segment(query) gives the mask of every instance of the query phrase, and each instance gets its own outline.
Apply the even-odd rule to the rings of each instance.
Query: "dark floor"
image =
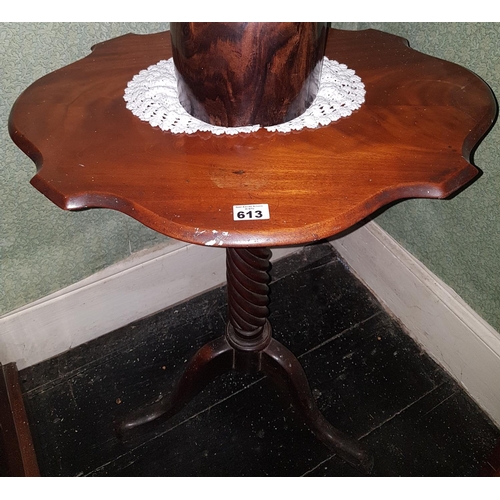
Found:
[[[255,375],[231,373],[221,376],[174,418],[148,426],[120,441],[115,434],[112,422],[132,409],[170,391],[173,382],[197,348],[223,333],[225,318],[225,288],[220,288],[107,335],[60,356],[19,372],[42,476],[357,476],[362,474],[335,456],[304,426],[287,402],[267,380]],[[500,432],[458,386],[418,348],[364,287],[357,281],[328,244],[320,244],[275,263],[271,272],[271,318],[275,337],[291,349],[302,363],[321,411],[334,426],[361,440],[372,450],[375,460],[372,476],[468,476],[491,475],[494,451],[500,441]]]

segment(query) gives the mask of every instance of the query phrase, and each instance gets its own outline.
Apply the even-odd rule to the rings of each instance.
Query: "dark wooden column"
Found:
[[[317,93],[327,34],[327,23],[300,23],[270,22],[266,23],[171,23],[170,28],[174,61],[178,76],[179,100],[188,113],[208,123],[221,126],[274,125],[288,121],[300,115],[309,107]]]

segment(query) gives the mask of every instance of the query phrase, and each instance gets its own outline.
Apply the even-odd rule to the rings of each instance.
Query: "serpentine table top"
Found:
[[[99,207],[119,210],[162,234],[191,243],[229,247],[254,247],[299,244],[332,236],[352,226],[388,203],[410,197],[445,198],[475,178],[479,172],[470,162],[470,153],[490,127],[496,114],[496,103],[488,86],[477,76],[463,67],[412,50],[405,39],[375,30],[349,31],[330,29],[325,55],[351,68],[361,77],[366,89],[365,103],[351,115],[325,126],[286,133],[259,130],[250,134],[222,135],[200,132],[190,135],[165,132],[134,116],[126,107],[123,95],[128,82],[142,69],[172,56],[169,32],[146,35],[129,34],[95,45],[89,56],[41,78],[23,92],[13,106],[8,126],[13,141],[36,163],[37,171],[31,184],[62,209],[75,210]],[[239,219],[232,214],[234,205],[268,205],[269,219]]]

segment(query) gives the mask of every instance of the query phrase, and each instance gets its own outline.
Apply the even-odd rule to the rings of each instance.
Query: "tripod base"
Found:
[[[187,366],[170,397],[159,401],[130,414],[127,418],[118,424],[118,432],[123,433],[136,427],[160,418],[170,418],[179,411],[208,384],[221,374],[233,369],[246,372],[259,372],[265,375],[289,396],[294,407],[315,435],[330,449],[359,470],[368,473],[373,465],[373,459],[364,447],[357,441],[347,436],[332,426],[319,411],[311,391],[304,371],[297,358],[284,346],[271,336],[271,328],[267,320],[261,336],[260,349],[242,350],[234,347],[234,329],[228,324],[226,335],[209,342],[199,349]]]

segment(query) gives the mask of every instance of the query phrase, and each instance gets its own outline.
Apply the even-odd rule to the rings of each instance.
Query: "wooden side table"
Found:
[[[403,38],[372,30],[355,32],[330,30],[325,54],[355,70],[366,86],[366,101],[357,112],[330,125],[283,134],[262,130],[249,134],[215,136],[208,133],[174,135],[142,122],[126,109],[123,94],[127,83],[141,70],[171,56],[169,32],[147,35],[127,35],[96,45],[90,55],[35,82],[17,100],[10,115],[9,128],[12,139],[38,166],[31,184],[61,208],[71,211],[97,207],[119,210],[162,234],[196,244],[227,248],[228,316],[226,334],[202,347],[193,357],[172,396],[136,413],[120,424],[122,431],[177,411],[211,380],[228,369],[261,371],[285,389],[315,434],[335,452],[357,467],[370,468],[370,454],[357,442],[332,427],[319,412],[302,369],[294,355],[273,338],[268,316],[269,247],[313,242],[344,231],[390,202],[410,197],[445,198],[476,178],[478,171],[470,162],[470,154],[496,118],[496,102],[487,84],[463,67],[413,51]],[[270,219],[233,217],[233,206],[268,204]]]

